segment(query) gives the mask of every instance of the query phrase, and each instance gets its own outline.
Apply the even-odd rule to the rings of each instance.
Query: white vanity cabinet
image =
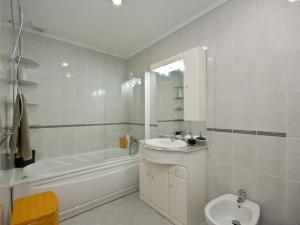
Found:
[[[140,194],[148,200],[151,200],[153,204],[160,208],[162,210],[166,212],[168,211],[168,190],[169,186],[168,185],[168,167],[167,167],[163,165],[150,163],[144,160],[140,160]]]
[[[170,174],[169,177],[169,212],[170,216],[171,216],[180,222],[180,223],[185,224],[187,223],[187,183],[185,179],[178,177],[174,175]]]
[[[145,198],[149,200],[151,200],[151,178],[150,167],[150,163],[141,160],[139,164],[139,178],[140,194]]]
[[[193,49],[192,49],[183,53],[184,67],[185,65],[184,76],[184,120],[189,121],[206,121],[206,51],[202,48],[198,47]]]
[[[145,202],[172,222],[177,225],[199,225],[204,219],[204,209],[206,202],[206,151],[204,147],[189,152],[167,151],[156,150],[146,147],[142,143],[140,146],[140,198]]]
[[[168,211],[168,167],[159,164],[151,163],[151,191],[151,202],[162,210],[166,212]]]

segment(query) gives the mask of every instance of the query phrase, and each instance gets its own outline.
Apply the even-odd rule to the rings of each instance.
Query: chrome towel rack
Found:
[[[14,133],[9,131],[8,132],[0,133],[0,144],[2,145],[6,140],[8,138]]]

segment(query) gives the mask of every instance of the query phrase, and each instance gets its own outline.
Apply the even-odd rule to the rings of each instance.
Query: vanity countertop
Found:
[[[145,140],[140,140],[139,142],[146,148],[153,150],[169,152],[180,152],[187,153],[202,150],[207,150],[207,146],[205,145],[195,145],[193,146],[189,145],[185,147],[175,148],[165,148],[155,147],[148,145],[145,144]]]

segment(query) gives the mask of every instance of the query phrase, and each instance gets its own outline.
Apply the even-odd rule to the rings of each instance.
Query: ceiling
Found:
[[[43,35],[70,42],[106,53],[123,58],[127,58],[131,56],[178,29],[210,10],[225,2],[225,0],[124,0],[123,6],[119,7],[114,6],[110,0],[23,0],[22,4],[25,22],[24,25],[27,30],[31,30],[31,22],[37,22],[46,26],[47,30]]]

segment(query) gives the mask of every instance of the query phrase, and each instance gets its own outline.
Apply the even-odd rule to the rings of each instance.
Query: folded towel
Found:
[[[12,151],[17,153],[17,157],[23,157],[24,160],[30,160],[32,157],[32,153],[30,143],[30,139],[27,112],[26,103],[25,99],[23,95],[21,97],[18,93],[16,99],[13,116],[13,133],[11,136],[9,145],[11,150]]]
[[[2,125],[1,116],[0,114],[0,137],[1,139],[1,134],[3,134],[4,133]]]
[[[4,225],[5,223],[5,208],[3,204],[0,204],[0,225]]]

